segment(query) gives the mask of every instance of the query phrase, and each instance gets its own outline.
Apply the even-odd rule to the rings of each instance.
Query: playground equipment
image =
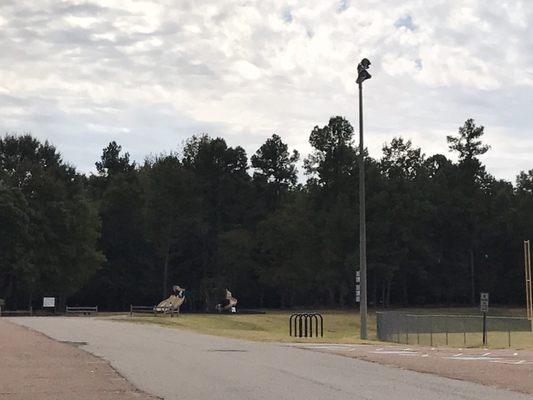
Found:
[[[225,289],[226,294],[225,295],[225,299],[215,306],[215,307],[218,312],[229,311],[233,313],[237,312],[235,307],[237,303],[237,299],[233,297],[231,292],[227,289]]]
[[[178,285],[173,285],[173,293],[172,295],[155,306],[154,310],[155,312],[170,313],[172,316],[175,312],[179,315],[181,305],[185,302],[185,296],[184,294],[186,289],[182,288]]]

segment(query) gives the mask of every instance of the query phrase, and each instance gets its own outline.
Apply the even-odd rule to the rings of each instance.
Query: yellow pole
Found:
[[[531,281],[531,247],[529,243],[529,240],[527,240],[526,243],[527,265],[527,269],[529,277],[529,318],[532,319],[533,317],[533,295]]]
[[[533,311],[532,307],[533,307],[532,301],[533,299],[531,291],[531,253],[529,244],[529,240],[524,240],[524,265],[526,280],[526,309],[527,317],[530,321],[533,316]]]

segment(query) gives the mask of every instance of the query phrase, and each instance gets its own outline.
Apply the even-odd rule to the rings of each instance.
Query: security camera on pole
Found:
[[[361,321],[360,332],[360,338],[364,340],[367,339],[367,286],[366,263],[366,228],[365,205],[365,180],[364,157],[363,122],[363,105],[362,82],[372,77],[367,71],[371,63],[367,58],[363,58],[358,66],[358,76],[356,81],[359,88],[359,205],[360,209],[359,216],[360,238],[360,316]]]

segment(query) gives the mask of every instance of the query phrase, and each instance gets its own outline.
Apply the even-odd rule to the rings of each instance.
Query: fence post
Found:
[[[398,314],[397,324],[396,322],[397,338],[397,343],[400,343],[400,341],[401,319],[399,315]]]
[[[408,346],[409,342],[409,328],[408,317],[406,313],[405,318],[405,320],[406,324],[405,322],[406,327],[405,325],[406,331],[406,343]]]
[[[508,346],[510,349],[511,345],[511,331],[509,327],[508,329],[508,345],[510,346]]]
[[[419,325],[418,317],[415,317],[415,322],[417,338],[417,343],[419,346],[420,342],[420,338]]]
[[[467,342],[466,329],[465,318],[463,317],[462,321],[464,337],[464,344],[465,348],[467,346]]]
[[[482,328],[483,330],[483,346],[487,346],[488,342],[487,331],[487,319],[486,312],[483,312]]]
[[[445,334],[446,346],[448,346],[448,318],[449,317],[445,316]]]
[[[133,307],[130,303],[130,317],[133,317]]]
[[[432,317],[428,317],[430,318],[430,346],[434,347],[433,346],[433,321]]]

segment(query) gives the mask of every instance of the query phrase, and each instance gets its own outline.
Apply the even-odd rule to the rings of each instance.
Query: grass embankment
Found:
[[[265,314],[182,314],[178,317],[162,316],[141,316],[127,317],[127,320],[140,323],[152,323],[165,326],[191,330],[207,334],[258,341],[294,342],[349,343],[361,343],[359,336],[360,323],[359,314],[354,311],[322,310],[320,312],[324,319],[324,337],[302,338],[289,337],[289,317],[294,312],[284,311],[269,311]],[[369,317],[368,328],[368,335],[370,339],[376,340],[376,325],[375,316],[373,312]]]
[[[148,323],[181,329],[185,329],[212,335],[259,341],[295,342],[338,343],[360,343],[376,341],[376,320],[374,311],[369,314],[368,333],[369,341],[361,341],[359,337],[360,323],[359,313],[355,311],[325,310],[320,311],[324,318],[324,337],[302,338],[290,337],[288,320],[293,311],[275,311],[268,311],[264,314],[182,314],[178,317],[143,315],[131,317],[120,317],[120,319],[140,323]],[[399,337],[400,343],[408,343],[412,345],[439,346],[460,347],[482,347],[482,333],[467,333],[465,346],[465,335],[461,333],[449,333],[447,339],[444,333],[436,333],[432,335],[425,333],[419,335],[411,334],[407,337],[403,334]],[[419,308],[400,311],[420,314],[479,315],[479,310],[471,308]],[[511,348],[524,348],[533,349],[533,332],[510,332]],[[488,332],[488,348],[502,348],[509,347],[509,332]],[[525,315],[523,309],[513,308],[493,308],[489,315],[521,316]],[[393,339],[397,341],[396,335]]]

